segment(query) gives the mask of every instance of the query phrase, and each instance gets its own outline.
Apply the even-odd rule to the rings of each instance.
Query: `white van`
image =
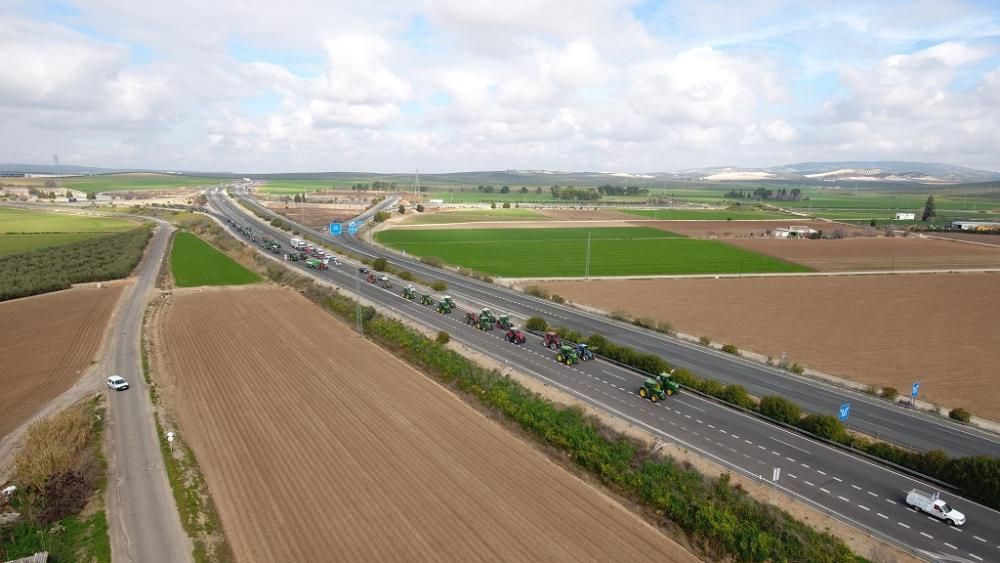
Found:
[[[949,505],[939,498],[940,494],[936,492],[932,495],[916,489],[912,489],[907,495],[906,500],[907,505],[932,516],[945,521],[950,525],[957,526],[963,526],[966,520],[965,515],[949,506]]]

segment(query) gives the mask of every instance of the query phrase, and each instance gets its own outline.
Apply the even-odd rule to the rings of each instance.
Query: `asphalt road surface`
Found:
[[[672,364],[726,384],[739,383],[755,396],[780,395],[795,402],[808,412],[835,415],[842,404],[851,403],[848,425],[852,428],[891,442],[922,451],[940,449],[953,456],[989,455],[1000,458],[1000,438],[995,434],[915,411],[857,392],[844,389],[644,329],[494,285],[475,280],[450,271],[431,267],[407,256],[365,242],[347,235],[335,236],[314,231],[314,235],[323,237],[332,244],[344,247],[357,254],[385,258],[393,264],[426,279],[438,279],[447,282],[450,295],[524,317],[541,316],[552,324],[562,325],[586,334],[599,333],[618,343],[661,356]],[[383,209],[391,209],[399,198],[391,198],[383,202]],[[238,196],[255,205],[251,198],[237,192]],[[284,239],[289,235],[277,230]]]
[[[931,560],[1000,561],[1000,513],[947,493],[944,498],[967,516],[968,524],[958,529],[907,508],[903,500],[911,487],[934,492],[934,486],[805,437],[702,397],[685,393],[654,404],[637,396],[636,392],[644,377],[634,371],[598,359],[569,367],[554,361],[554,353],[542,346],[539,339],[531,334],[523,346],[505,342],[500,331],[482,331],[464,324],[465,313],[488,305],[495,311],[527,316],[513,307],[505,294],[469,299],[470,290],[449,284],[449,293],[456,298],[461,308],[447,316],[400,296],[403,281],[392,279],[394,288],[386,289],[358,280],[357,264],[345,259],[343,266],[324,271],[308,270],[301,261],[287,264],[361,295],[400,315],[437,330],[446,330],[457,341],[642,428],[661,439],[694,450],[740,474],[770,481],[774,467],[782,470],[775,489],[807,503],[877,537],[882,537]],[[252,226],[254,232],[285,240],[289,235],[253,219],[249,213],[216,193],[209,199],[220,215]],[[568,320],[565,310],[558,313]]]
[[[127,562],[183,562],[192,560],[192,544],[182,528],[167,477],[156,432],[149,392],[142,373],[140,347],[140,330],[147,301],[167,248],[171,226],[159,221],[145,256],[136,273],[135,281],[123,296],[123,304],[113,323],[102,378],[116,373],[129,381],[130,389],[117,392],[109,390],[109,420],[107,435],[109,454],[108,512],[113,561]]]

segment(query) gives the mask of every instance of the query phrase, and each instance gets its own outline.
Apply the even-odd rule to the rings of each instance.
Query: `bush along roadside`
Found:
[[[842,541],[827,533],[820,533],[781,510],[757,501],[738,488],[731,486],[727,473],[713,480],[670,459],[659,459],[643,446],[614,433],[576,407],[560,407],[496,371],[484,368],[397,320],[382,316],[371,307],[363,307],[365,335],[419,369],[482,405],[497,418],[514,423],[545,446],[557,449],[579,467],[592,473],[613,491],[641,504],[673,524],[662,522],[668,527],[679,526],[708,558],[748,561],[858,561]],[[289,285],[342,320],[354,322],[356,301],[278,265],[268,265],[265,272],[273,281]]]
[[[822,438],[917,472],[955,487],[964,496],[995,509],[1000,509],[1000,458],[981,456],[952,458],[940,450],[918,452],[848,433],[846,426],[835,417],[816,415],[800,416],[801,408],[782,397],[762,397],[759,403],[753,400],[741,386],[735,385],[726,386],[713,380],[704,379],[684,369],[674,370],[674,379],[680,384],[728,403],[757,413],[765,417],[793,426]],[[585,337],[580,333],[563,327],[549,327],[543,318],[533,316],[525,324],[530,330],[555,330],[564,340],[586,343],[600,355],[612,360],[651,374],[667,372],[675,368],[657,355],[640,352],[630,347],[619,345],[598,334]]]
[[[103,493],[107,483],[107,464],[102,451],[105,406],[103,396],[99,395],[32,424],[26,431],[21,450],[13,457],[11,479],[18,488],[10,507],[22,515],[18,521],[0,525],[0,561],[28,557],[37,552],[48,551],[50,561],[61,562],[80,561],[111,562],[111,550]]]

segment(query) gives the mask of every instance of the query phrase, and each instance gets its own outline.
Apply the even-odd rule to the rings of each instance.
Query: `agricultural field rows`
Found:
[[[239,291],[174,292],[155,331],[154,373],[166,404],[176,411],[181,436],[196,454],[238,562],[343,560],[560,561],[601,560],[644,561],[694,561],[692,556],[652,527],[477,412],[430,379],[364,339],[291,290],[264,288]],[[256,321],[247,331],[246,318]]]
[[[448,263],[490,274],[508,277],[577,277],[585,275],[589,264],[589,275],[596,276],[658,275],[669,274],[703,274],[737,272],[787,272],[810,271],[806,267],[744,250],[716,241],[684,238],[665,231],[641,227],[606,227],[602,228],[532,229],[390,230],[375,233],[377,241],[412,255],[437,257]]]
[[[262,278],[257,274],[248,270],[223,253],[189,232],[177,232],[174,238],[170,258],[171,270],[177,287],[188,287],[208,285],[240,285],[260,282]]]
[[[0,374],[0,438],[4,437],[33,415],[37,410],[72,386],[90,364],[118,298],[125,286],[121,281],[100,287],[80,287],[46,295],[30,297],[0,303],[0,341],[3,347],[3,364]]]
[[[409,215],[400,223],[407,224],[429,225],[434,224],[445,224],[469,222],[512,221],[532,221],[547,220],[546,216],[533,209],[484,209],[466,210],[462,210],[415,213]]]
[[[648,219],[661,220],[692,220],[697,221],[724,220],[756,220],[779,219],[794,219],[794,216],[785,213],[769,212],[756,210],[722,209],[701,210],[697,209],[678,209],[666,208],[664,209],[626,209],[622,212]]]

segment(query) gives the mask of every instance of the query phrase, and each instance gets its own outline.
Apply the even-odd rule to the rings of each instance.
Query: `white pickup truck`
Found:
[[[965,515],[958,511],[953,509],[949,505],[939,498],[939,493],[929,494],[919,490],[913,489],[907,494],[906,503],[917,510],[922,511],[932,516],[945,521],[950,525],[957,526],[963,526],[966,520]]]

